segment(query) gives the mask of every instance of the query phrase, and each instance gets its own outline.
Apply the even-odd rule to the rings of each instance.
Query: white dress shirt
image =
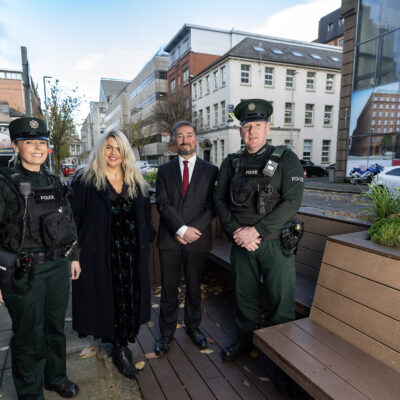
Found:
[[[189,186],[190,184],[191,178],[193,173],[194,167],[197,157],[196,152],[190,159],[186,160],[187,162],[188,160],[189,179]],[[188,227],[189,226],[183,225],[184,226],[180,227],[176,233],[178,235],[179,235],[182,239],[184,235]],[[182,180],[182,186],[183,184],[183,177],[184,165],[183,161],[185,161],[183,157],[179,156],[179,162]]]

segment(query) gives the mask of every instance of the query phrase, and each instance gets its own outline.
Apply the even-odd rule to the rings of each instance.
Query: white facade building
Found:
[[[271,145],[292,144],[292,148],[300,158],[327,165],[335,162],[341,72],[341,48],[318,44],[273,38],[265,40],[247,38],[192,79],[192,118],[198,129],[199,155],[217,165],[230,153],[235,152],[241,147],[239,123],[233,116],[233,108],[243,99],[262,98],[272,102],[274,110],[271,120],[271,130],[267,139]]]
[[[233,29],[229,30],[215,28],[192,24],[184,24],[182,28],[178,31],[165,47],[165,51],[169,52],[169,59],[168,66],[169,68],[175,64],[177,60],[181,58],[188,52],[194,52],[200,54],[211,55],[215,55],[219,56],[224,54],[246,38],[260,39],[262,40],[270,37],[265,35],[242,31]]]

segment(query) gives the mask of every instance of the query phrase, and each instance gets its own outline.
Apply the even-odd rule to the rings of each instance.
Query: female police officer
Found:
[[[17,260],[15,273],[11,282],[3,283],[0,293],[0,301],[4,301],[9,311],[12,321],[13,337],[11,343],[12,365],[13,378],[19,400],[43,400],[43,383],[46,389],[56,391],[61,397],[74,397],[79,391],[78,386],[67,379],[66,372],[66,340],[64,332],[64,322],[69,293],[69,277],[71,272],[72,279],[78,279],[80,271],[79,254],[73,245],[77,238],[76,229],[67,200],[67,191],[57,177],[48,173],[43,166],[48,154],[48,133],[44,122],[40,119],[24,117],[11,121],[9,128],[12,145],[18,156],[18,165],[14,168],[4,168],[0,170],[0,258],[2,254],[17,254]],[[66,256],[69,252],[72,261],[70,266]],[[0,266],[5,262],[0,259]]]

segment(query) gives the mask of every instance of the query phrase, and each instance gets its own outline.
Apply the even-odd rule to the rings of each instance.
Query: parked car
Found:
[[[383,171],[376,175],[372,180],[372,185],[377,184],[381,186],[385,185],[391,192],[395,192],[396,190],[400,189],[400,166],[394,166],[390,167],[385,167]]]
[[[143,174],[147,173],[151,173],[157,169],[158,167],[157,165],[153,165],[146,161],[136,161],[136,164]]]
[[[141,169],[146,167],[150,164],[146,161],[144,161],[138,160],[140,161],[136,161],[136,164],[139,169]]]
[[[328,172],[326,168],[321,166],[315,165],[313,162],[304,160],[299,160],[302,165],[307,177],[310,177],[314,175],[317,176],[328,176]]]
[[[65,177],[71,176],[75,173],[76,169],[76,166],[72,164],[64,164],[62,167],[62,172]]]

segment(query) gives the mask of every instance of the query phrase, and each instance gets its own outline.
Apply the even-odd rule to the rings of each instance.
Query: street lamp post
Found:
[[[46,79],[50,79],[53,77],[49,76],[43,76],[44,97],[45,103],[46,124],[46,126],[48,131],[49,126],[48,125],[48,107],[47,98],[46,83]],[[52,170],[52,162],[51,153],[49,153],[49,168],[51,172]]]

